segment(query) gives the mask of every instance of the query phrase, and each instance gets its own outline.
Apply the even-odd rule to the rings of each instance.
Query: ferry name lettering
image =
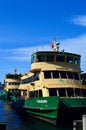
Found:
[[[37,103],[47,103],[47,100],[37,100]]]

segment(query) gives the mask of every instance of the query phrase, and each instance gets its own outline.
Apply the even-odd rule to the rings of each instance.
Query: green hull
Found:
[[[10,99],[11,101],[12,96],[16,96],[20,94],[19,92],[13,92],[5,91],[5,90],[1,93],[0,94],[0,99],[8,99],[9,100]]]
[[[8,97],[8,92],[3,90],[2,94],[1,92],[0,95],[0,99],[7,99]]]
[[[60,98],[59,111],[59,113],[58,118],[60,123],[64,123],[62,122],[67,123],[65,122],[69,123],[72,123],[74,119],[75,120],[82,120],[82,115],[86,114],[86,98],[84,97],[82,98],[75,97],[71,98]]]
[[[49,121],[53,123],[53,124],[57,124],[58,121],[58,123],[67,122],[68,124],[69,120],[71,122],[75,119],[83,118],[82,117],[83,114],[86,114],[86,98],[62,98],[55,96],[51,97],[46,97],[34,98],[26,100],[25,99],[24,105],[23,107],[27,114],[28,113],[30,115],[34,116],[41,119],[49,122]]]
[[[41,119],[45,120],[49,121],[48,120],[52,122],[55,121],[56,121],[56,120],[58,116],[59,100],[60,102],[59,97],[55,96],[57,97],[54,96],[52,97],[46,97],[34,98],[27,100],[26,99],[23,107],[27,113],[33,116],[33,115],[37,117],[37,118],[41,118]]]

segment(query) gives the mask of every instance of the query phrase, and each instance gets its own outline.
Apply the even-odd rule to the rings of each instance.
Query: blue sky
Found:
[[[17,69],[18,74],[19,73],[24,73],[30,70],[30,57],[33,52],[37,50],[41,50],[50,49],[49,46],[53,40],[54,36],[60,44],[62,49],[63,49],[64,47],[65,51],[77,53],[82,55],[81,65],[81,69],[85,71],[86,71],[86,0],[0,0],[0,62],[0,81],[3,83],[5,76],[6,73],[14,73],[14,69]]]

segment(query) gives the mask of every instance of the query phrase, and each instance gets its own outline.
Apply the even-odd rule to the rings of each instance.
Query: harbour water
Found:
[[[6,130],[73,130],[73,127],[71,126],[64,126],[66,127],[62,126],[56,127],[46,123],[42,121],[35,118],[30,117],[28,118],[24,117],[20,115],[14,110],[12,109],[8,101],[4,100],[0,100],[0,122],[2,122],[6,123]]]

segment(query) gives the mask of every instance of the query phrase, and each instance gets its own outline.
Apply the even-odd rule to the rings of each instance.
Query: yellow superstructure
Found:
[[[31,59],[31,70],[28,72],[22,75],[21,79],[21,83],[19,86],[20,91],[21,89],[21,94],[22,96],[26,96],[26,98],[28,98],[32,96],[37,97],[41,95],[41,96],[45,97],[53,95],[64,97],[85,96],[84,95],[84,91],[86,91],[86,85],[83,85],[82,82],[80,75],[81,71],[80,63],[81,61],[81,56],[77,54],[64,52],[65,51],[57,51],[59,50],[57,49],[53,51],[40,51],[32,54]],[[58,46],[56,47],[58,48]]]
[[[21,80],[21,74],[17,75],[19,74],[7,74],[4,81],[4,90],[11,92],[16,92],[14,91],[18,90],[19,85]]]

